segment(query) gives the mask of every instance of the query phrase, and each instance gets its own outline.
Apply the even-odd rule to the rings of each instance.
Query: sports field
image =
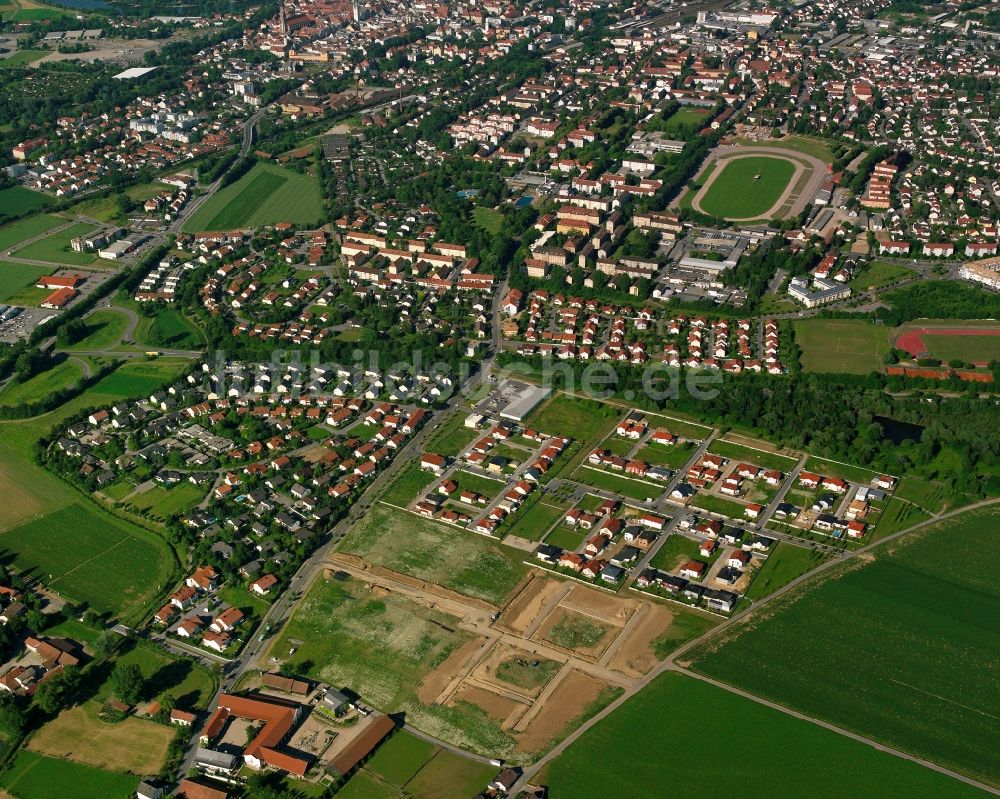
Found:
[[[578,799],[602,799],[609,796],[633,797],[666,796],[689,792],[695,795],[749,799],[841,799],[848,796],[892,797],[905,796],[911,799],[973,799],[984,796],[980,791],[931,770],[878,751],[863,744],[680,674],[665,673],[609,716],[586,732],[549,766],[547,782],[551,796]],[[714,756],[706,755],[706,736],[692,733],[692,712],[699,719],[719,719],[725,746]],[[627,767],[613,768],[608,759],[630,741],[642,741],[642,756],[629,757]]]
[[[767,156],[730,157],[721,171],[714,174],[708,187],[697,203],[706,214],[728,219],[748,219],[764,216],[773,208],[783,194],[796,171],[793,161]]]
[[[19,799],[50,799],[54,796],[72,797],[76,799],[128,799],[134,795],[139,778],[132,775],[108,771],[67,760],[49,757],[22,749],[9,767],[0,777],[0,787]]]
[[[368,561],[419,579],[424,579],[460,593],[500,605],[517,585],[525,570],[521,562],[523,555],[470,531],[461,531],[407,512],[380,505],[373,508],[343,540],[339,550],[364,557]]]
[[[872,561],[845,564],[816,585],[806,584],[778,600],[769,615],[736,625],[692,654],[694,670],[990,783],[1000,786],[1000,761],[995,757],[1000,740],[1000,682],[996,678],[996,654],[1000,649],[1000,587],[988,565],[1000,557],[1000,536],[983,532],[996,530],[1000,520],[998,509],[981,509],[941,522],[874,554]]]
[[[74,601],[84,602],[99,612],[124,613],[147,601],[169,576],[171,568],[166,546],[152,533],[140,529],[99,510],[76,502],[0,533],[0,552],[18,568]]]
[[[866,374],[880,369],[883,357],[889,350],[889,333],[885,328],[864,320],[824,319],[806,319],[793,322],[796,342],[801,350],[801,359],[803,370],[808,372]]]
[[[904,350],[914,357],[931,357],[946,363],[952,360],[958,360],[968,363],[987,364],[1000,358],[1000,326],[986,321],[971,320],[957,325],[926,325],[916,324],[903,326],[895,341],[895,348]]]
[[[194,213],[184,226],[184,230],[190,232],[226,230],[285,222],[309,225],[317,223],[321,218],[322,204],[318,182],[313,177],[297,173],[269,163],[258,163],[248,173],[231,185],[218,192]]]
[[[13,215],[42,209],[51,204],[51,200],[48,196],[21,186],[13,186],[8,188],[0,190],[0,220]]]

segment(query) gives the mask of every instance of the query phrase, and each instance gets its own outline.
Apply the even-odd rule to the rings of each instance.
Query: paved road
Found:
[[[703,634],[681,646],[656,668],[640,680],[634,689],[624,694],[582,725],[535,763],[527,767],[512,791],[512,795],[523,789],[540,770],[560,755],[586,732],[620,707],[640,690],[669,670],[699,679],[763,705],[846,736],[879,750],[927,767],[992,794],[1000,797],[1000,790],[926,760],[907,753],[723,683],[706,678],[689,670],[682,658],[701,644],[725,631],[730,627],[794,590],[808,580],[837,566],[847,560],[865,555],[900,538],[940,522],[980,508],[1000,503],[1000,499],[989,499],[938,515],[853,551],[844,558],[826,561],[815,569],[795,579],[781,588]]]

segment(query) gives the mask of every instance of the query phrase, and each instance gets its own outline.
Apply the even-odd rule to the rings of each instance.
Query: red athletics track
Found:
[[[924,336],[944,335],[951,336],[985,336],[1000,335],[1000,328],[960,328],[923,327],[923,328],[910,329],[898,336],[895,342],[895,347],[905,351],[915,358],[927,352],[923,339]]]

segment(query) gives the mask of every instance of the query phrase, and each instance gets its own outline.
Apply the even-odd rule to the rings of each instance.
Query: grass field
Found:
[[[21,49],[8,58],[0,60],[0,68],[7,67],[17,67],[24,66],[36,61],[44,56],[49,55],[51,51],[35,49]],[[20,21],[33,21],[38,18],[23,16],[35,10],[17,11],[14,17]],[[49,18],[46,14],[43,18]]]
[[[915,504],[931,513],[937,513],[949,507],[959,501],[948,486],[940,483],[911,476],[904,476],[900,481],[894,493],[895,497]]]
[[[794,322],[795,339],[801,350],[801,359],[803,370],[808,372],[866,374],[880,369],[883,357],[890,347],[887,329],[863,320],[847,320],[807,319]]]
[[[137,665],[146,681],[143,699],[163,698],[168,695],[173,698],[177,707],[188,710],[205,709],[210,701],[215,690],[215,682],[211,674],[202,666],[192,664],[189,660],[173,657],[164,651],[144,646],[135,646],[117,658],[116,663]],[[110,677],[98,689],[94,697],[95,701],[102,702],[114,694]]]
[[[749,139],[737,139],[737,144],[758,145],[764,144],[768,147],[776,147],[806,154],[820,159],[829,164],[836,160],[833,151],[825,140],[809,136],[797,135],[792,135],[779,140],[768,140],[761,142]]]
[[[83,602],[100,612],[122,613],[148,600],[160,587],[169,575],[170,565],[165,545],[155,535],[80,503],[74,503],[34,519],[0,534],[0,551],[20,569],[37,578],[54,590],[78,602]]]
[[[464,426],[464,421],[467,416],[463,413],[456,413],[448,421],[432,434],[427,445],[428,451],[450,457],[455,457],[481,434],[475,430]]]
[[[779,542],[757,572],[746,594],[751,599],[759,599],[771,594],[801,575],[815,568],[827,560],[827,556],[818,551],[783,542]]]
[[[1000,651],[1000,617],[996,612],[1000,591],[991,569],[982,567],[1000,556],[1000,537],[981,533],[998,527],[1000,511],[977,510],[937,524],[876,554],[872,562],[845,565],[818,585],[807,585],[778,600],[769,617],[734,627],[722,640],[706,646],[692,656],[698,671],[996,785],[1000,785],[1000,761],[995,757],[1000,734],[1000,683],[996,679],[996,652]]]
[[[0,251],[6,250],[26,240],[42,234],[62,224],[66,224],[67,220],[51,214],[40,214],[19,220],[4,227],[0,228]]]
[[[0,392],[0,405],[9,406],[35,402],[40,401],[54,392],[75,385],[83,375],[83,371],[79,364],[67,358],[49,369],[33,376],[23,383],[15,382],[8,383]]]
[[[903,266],[892,263],[880,261],[873,261],[867,265],[848,282],[854,292],[869,290],[873,288],[882,288],[898,281],[914,276],[916,272]]]
[[[194,213],[184,226],[186,232],[225,230],[285,222],[310,225],[319,221],[322,209],[321,197],[318,182],[312,177],[300,174],[269,163],[258,163],[245,176],[218,192]]]
[[[380,498],[384,502],[401,507],[408,505],[424,489],[432,484],[436,478],[430,473],[420,468],[419,460],[415,460],[406,465],[394,481]]]
[[[958,360],[968,363],[989,363],[996,360],[1000,360],[1000,335],[950,335],[924,335],[922,339],[931,357],[946,363],[952,360]]]
[[[739,502],[716,495],[699,492],[689,501],[689,506],[703,509],[711,512],[723,515],[736,520],[741,520],[746,518],[744,511],[745,505]]]
[[[692,107],[681,107],[667,119],[664,126],[666,134],[675,136],[686,132],[687,129],[693,126],[702,127],[707,121],[709,114],[708,110]]]
[[[539,541],[552,525],[556,523],[565,513],[565,509],[549,504],[543,500],[537,502],[527,511],[516,520],[509,530],[510,534],[533,541]]]
[[[514,738],[470,704],[458,703],[450,707],[422,704],[417,692],[425,678],[455,650],[470,640],[469,635],[457,629],[457,619],[393,593],[373,592],[361,580],[319,579],[311,588],[271,650],[277,658],[286,659],[294,672],[308,675],[340,687],[350,687],[371,704],[386,712],[405,712],[407,721],[439,738],[476,751],[508,754],[514,747]],[[394,779],[401,779],[402,764],[386,764],[384,769],[393,771]]]
[[[203,344],[201,337],[175,308],[167,308],[159,311],[151,321],[148,330],[144,330],[141,341],[156,346],[164,346],[174,349],[197,349]]]
[[[131,717],[114,724],[108,723],[97,717],[101,707],[97,702],[88,702],[62,712],[57,718],[43,726],[30,740],[29,749],[40,754],[62,758],[108,770],[136,774],[156,774],[162,769],[167,757],[167,749],[176,732],[170,727],[153,721]]]
[[[582,464],[573,474],[571,479],[592,487],[620,494],[638,500],[643,500],[656,497],[663,493],[663,486],[629,478],[618,474],[587,466]]]
[[[740,462],[748,461],[763,468],[781,471],[786,473],[792,470],[797,462],[797,458],[770,452],[733,442],[719,439],[712,442],[709,447],[708,451],[726,458]]]
[[[765,156],[749,156],[729,159],[700,199],[698,204],[705,213],[728,219],[745,219],[763,217],[776,204],[795,173],[795,163],[785,159]]]
[[[156,486],[143,493],[129,498],[128,504],[139,510],[147,512],[156,519],[165,520],[173,514],[188,511],[204,498],[207,492],[206,488],[193,485],[189,482],[185,482],[169,488]]]
[[[105,350],[114,348],[119,342],[126,328],[128,321],[127,317],[120,313],[109,310],[97,310],[83,320],[87,330],[85,338],[65,348],[72,350]]]
[[[680,674],[665,674],[581,736],[549,766],[547,782],[551,796],[578,799],[602,799],[609,796],[635,797],[672,795],[665,786],[698,786],[697,795],[749,799],[841,799],[847,796],[905,796],[911,799],[963,799],[983,796],[982,792],[933,771],[873,749],[865,745]],[[690,708],[701,718],[725,719],[724,768],[718,758],[706,757],[704,736],[691,734],[691,715],[678,709]],[[643,756],[630,759],[628,768],[598,767],[621,741],[644,740]]]
[[[562,393],[558,393],[547,401],[524,422],[525,427],[532,428],[548,435],[566,436],[581,441],[596,441],[604,438],[623,414],[621,410],[613,406],[593,400],[575,397]]]
[[[668,535],[650,562],[650,567],[666,571],[671,571],[678,567],[683,560],[691,559],[704,560],[700,554],[700,544],[694,540],[678,534]]]
[[[657,465],[677,469],[685,465],[692,456],[696,447],[694,442],[687,441],[671,445],[649,444],[639,449],[635,454],[636,459],[652,465]]]
[[[32,265],[0,261],[0,302],[7,302],[18,295],[26,288],[33,287],[38,279],[50,271],[46,268]],[[38,290],[47,294],[46,290]]]
[[[463,594],[499,604],[511,593],[524,573],[521,555],[474,533],[458,531],[422,517],[382,505],[374,508],[343,540],[340,550],[361,556],[369,561],[414,577],[427,580]]]
[[[57,265],[77,265],[84,266],[94,264],[97,260],[96,256],[91,253],[82,253],[73,251],[70,243],[73,238],[86,235],[96,230],[95,226],[89,223],[74,223],[59,231],[52,233],[15,251],[13,255],[20,258],[47,262]]]
[[[473,219],[476,225],[490,234],[495,235],[499,233],[503,226],[504,218],[502,213],[494,209],[483,207],[476,207],[473,212]]]
[[[876,472],[864,467],[826,459],[815,456],[809,456],[805,464],[805,470],[818,473],[822,476],[834,476],[850,481],[867,484],[876,476]]]
[[[15,186],[0,190],[0,220],[10,216],[28,211],[40,210],[51,204],[51,199],[46,195],[26,188],[22,186]]]
[[[184,372],[191,363],[185,359],[177,358],[161,358],[147,361],[137,360],[128,362],[95,384],[91,389],[94,394],[121,397],[139,397],[147,395]]]
[[[134,794],[139,778],[135,776],[108,771],[62,759],[51,758],[22,749],[9,767],[0,777],[0,786],[20,799],[51,799],[53,792],[76,799],[127,799]]]

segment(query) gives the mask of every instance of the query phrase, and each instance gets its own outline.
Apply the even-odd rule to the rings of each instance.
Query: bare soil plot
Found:
[[[437,667],[424,678],[416,693],[418,700],[425,704],[436,702],[439,697],[455,679],[466,673],[469,662],[481,651],[488,641],[480,636],[467,642],[455,650]]]
[[[594,618],[560,606],[556,611],[549,615],[536,633],[535,638],[560,649],[570,651],[583,658],[596,660],[606,651],[616,637],[616,627],[602,622]]]
[[[540,619],[549,604],[566,590],[566,584],[554,579],[534,573],[516,596],[507,606],[494,626],[499,629],[508,631],[516,635],[522,635],[528,631],[534,623]]]
[[[596,677],[574,670],[563,677],[548,696],[544,702],[537,705],[538,709],[527,722],[518,738],[518,748],[526,752],[537,752],[547,748],[552,740],[562,737],[563,732],[575,720],[584,715],[598,700],[607,685]]]
[[[511,697],[502,695],[484,687],[468,683],[464,683],[452,697],[452,703],[459,702],[467,702],[479,708],[488,716],[503,727],[507,728],[522,715],[529,705]]]
[[[623,639],[616,644],[617,648],[607,662],[608,667],[631,677],[639,677],[650,671],[661,661],[654,650],[654,643],[671,629],[675,620],[675,612],[658,604],[649,603],[646,607],[642,617],[628,630],[623,633]]]
[[[612,625],[623,626],[642,603],[636,600],[621,598],[575,584],[567,597],[560,603],[562,607],[574,610],[583,615],[590,616]]]

